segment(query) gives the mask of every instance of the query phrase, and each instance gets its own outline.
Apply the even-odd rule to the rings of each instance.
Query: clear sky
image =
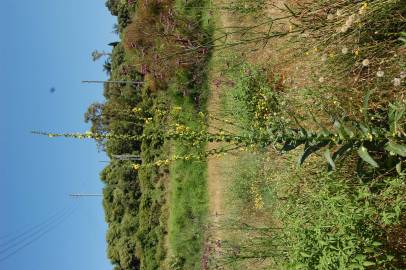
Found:
[[[88,192],[101,193],[102,185],[98,176],[104,164],[99,162],[106,159],[103,153],[98,153],[95,142],[55,138],[51,139],[30,134],[31,129],[60,132],[84,132],[90,128],[83,121],[83,115],[88,105],[95,101],[102,101],[102,85],[84,85],[79,82],[84,79],[106,79],[102,69],[103,59],[96,63],[92,62],[90,55],[93,49],[110,50],[107,44],[118,38],[111,33],[115,18],[110,15],[104,5],[104,1],[96,0],[59,0],[9,1],[3,0],[0,6],[0,24],[2,36],[0,43],[0,150],[0,270],[23,270],[28,269],[51,270],[96,270],[112,269],[107,259],[105,239],[106,226],[100,197],[75,200],[67,195],[72,192]],[[76,206],[76,211],[70,216],[61,220],[60,225],[45,234],[39,239],[5,260],[2,259],[40,234],[46,220],[57,223],[59,217],[49,218],[65,209],[72,209]],[[37,224],[43,225],[34,230],[18,238],[18,233]],[[50,93],[52,87],[57,91]]]

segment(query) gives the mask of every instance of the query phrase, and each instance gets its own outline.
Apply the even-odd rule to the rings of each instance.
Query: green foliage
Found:
[[[404,256],[398,254],[385,245],[386,237],[384,228],[388,228],[401,222],[401,214],[405,209],[406,203],[403,198],[405,189],[404,178],[388,178],[382,183],[347,183],[335,178],[325,176],[316,181],[310,189],[298,197],[292,195],[285,204],[285,208],[277,211],[283,213],[284,227],[284,234],[289,245],[289,251],[287,259],[290,263],[286,264],[282,261],[283,268],[294,269],[371,269],[367,266],[372,266],[376,269],[400,269]]]
[[[103,193],[103,204],[105,211],[105,217],[106,221],[109,225],[108,231],[106,237],[108,245],[107,255],[114,264],[118,265],[123,269],[138,269],[139,261],[135,253],[137,249],[135,240],[132,234],[137,230],[138,224],[138,219],[136,215],[138,208],[140,194],[139,190],[137,173],[133,170],[131,162],[113,162],[101,172],[101,178],[106,184]]]
[[[404,46],[406,46],[406,32],[402,32],[401,31],[399,40],[402,42],[403,42]]]
[[[117,16],[118,23],[118,27],[119,31],[122,31],[131,21],[132,14],[136,11],[137,1],[119,0],[107,0],[105,4],[113,16]],[[132,2],[134,3],[129,3]]]

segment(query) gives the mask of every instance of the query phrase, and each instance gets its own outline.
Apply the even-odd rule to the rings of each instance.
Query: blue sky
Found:
[[[118,38],[111,33],[115,18],[110,15],[104,5],[104,1],[96,0],[38,0],[36,1],[2,1],[0,12],[0,25],[3,38],[0,43],[1,54],[0,63],[0,145],[1,149],[0,160],[0,269],[11,270],[35,269],[48,270],[112,269],[106,257],[105,231],[106,226],[100,197],[75,200],[67,195],[72,192],[90,192],[101,193],[102,187],[98,175],[104,164],[98,161],[107,159],[103,153],[99,153],[94,142],[59,138],[52,139],[30,134],[30,130],[41,130],[58,132],[84,132],[90,128],[83,121],[83,114],[92,102],[103,100],[101,85],[84,85],[79,82],[84,79],[105,79],[106,75],[102,72],[102,61],[95,63],[91,61],[90,55],[93,49],[110,50],[107,44]],[[6,260],[1,261],[10,251],[4,241],[29,227],[40,223],[64,209],[72,209],[77,204],[77,210],[53,230]],[[12,243],[23,245],[23,237]],[[50,87],[55,87],[55,93],[50,93]]]

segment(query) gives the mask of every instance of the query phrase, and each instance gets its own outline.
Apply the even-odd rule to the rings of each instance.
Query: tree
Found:
[[[111,53],[107,53],[103,51],[94,50],[91,55],[93,61],[97,61],[99,59],[104,56],[111,56]]]

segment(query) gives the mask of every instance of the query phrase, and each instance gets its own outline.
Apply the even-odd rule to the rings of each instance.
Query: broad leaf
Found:
[[[405,145],[401,145],[390,141],[385,145],[385,149],[390,152],[392,152],[402,157],[406,157],[406,147]]]
[[[389,107],[388,115],[390,130],[391,133],[397,133],[398,129],[398,125],[401,118],[404,116],[405,112],[405,106],[403,105],[404,106],[397,104],[390,104]]]
[[[399,175],[402,175],[402,169],[401,162],[400,162],[396,164],[396,170]]]
[[[341,140],[344,140],[352,138],[354,136],[354,132],[347,127],[342,123],[336,120],[334,123],[334,126],[337,131],[338,134]]]
[[[376,265],[375,264],[375,263],[370,261],[365,261],[364,263],[363,261],[363,266],[367,266],[365,267],[370,266]]]
[[[304,152],[301,157],[300,157],[298,161],[298,165],[301,166],[308,157],[313,153],[317,151],[328,144],[328,141],[322,141],[324,142],[317,143],[317,144],[306,147]]]
[[[378,168],[379,166],[375,160],[370,156],[367,150],[364,146],[362,146],[357,150],[358,154],[361,158],[363,160],[375,168]]]

